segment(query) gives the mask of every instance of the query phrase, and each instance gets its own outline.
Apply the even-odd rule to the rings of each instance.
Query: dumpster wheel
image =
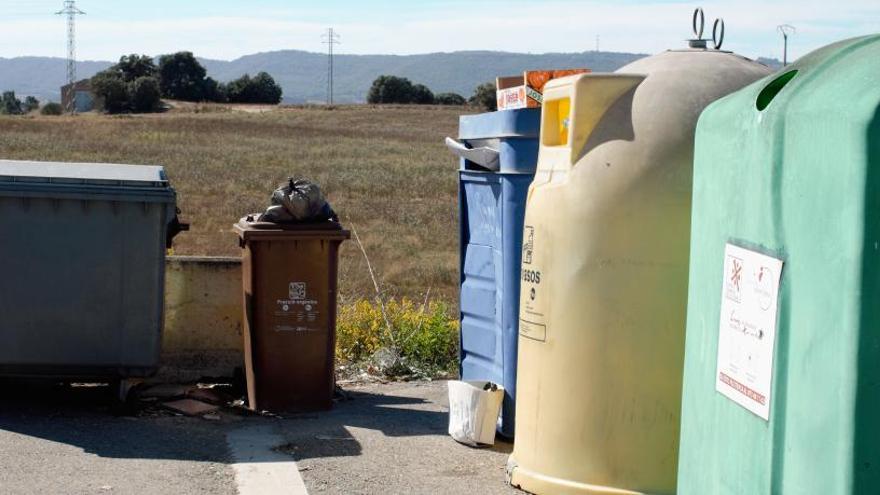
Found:
[[[139,401],[141,392],[144,388],[145,380],[140,378],[121,378],[111,382],[111,390],[115,390],[115,403],[113,408],[117,415],[129,416],[137,414]]]

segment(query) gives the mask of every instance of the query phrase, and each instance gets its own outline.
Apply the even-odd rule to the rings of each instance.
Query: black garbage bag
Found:
[[[283,223],[308,223],[332,221],[338,223],[338,217],[326,200],[319,186],[310,180],[289,178],[287,184],[283,184],[273,192],[270,205],[258,220],[262,222]]]

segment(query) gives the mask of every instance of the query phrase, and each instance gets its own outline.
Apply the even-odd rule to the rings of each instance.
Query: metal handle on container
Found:
[[[173,240],[179,233],[191,230],[190,229],[190,223],[181,221],[178,215],[181,213],[179,208],[175,208],[176,213],[172,220],[168,224],[166,228],[166,249],[172,249]]]
[[[499,151],[488,147],[469,148],[463,143],[454,139],[447,137],[445,141],[446,146],[456,155],[491,171],[499,172],[500,166],[500,156]]]

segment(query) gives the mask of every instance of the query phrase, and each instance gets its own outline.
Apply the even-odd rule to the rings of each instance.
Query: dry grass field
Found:
[[[356,229],[389,298],[407,296],[420,300],[426,291],[456,307],[458,274],[457,255],[457,161],[443,146],[443,138],[457,133],[457,116],[466,110],[459,107],[384,107],[350,106],[332,109],[302,107],[280,108],[264,112],[235,110],[227,107],[189,105],[163,114],[113,117],[104,115],[0,117],[0,158],[13,159],[100,162],[164,165],[178,195],[183,217],[192,224],[192,231],[180,235],[175,242],[175,253],[189,255],[238,255],[239,247],[230,226],[241,216],[265,208],[271,191],[290,174],[312,178],[321,185],[346,226]],[[344,245],[340,269],[340,291],[343,302],[373,296],[374,292],[365,261],[354,240]]]

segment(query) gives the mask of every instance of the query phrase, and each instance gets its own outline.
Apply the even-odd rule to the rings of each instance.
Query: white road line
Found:
[[[290,456],[275,451],[272,449],[284,443],[284,439],[267,426],[261,426],[233,430],[227,434],[227,442],[234,461],[233,467],[239,495],[308,495],[307,490],[296,464]]]

